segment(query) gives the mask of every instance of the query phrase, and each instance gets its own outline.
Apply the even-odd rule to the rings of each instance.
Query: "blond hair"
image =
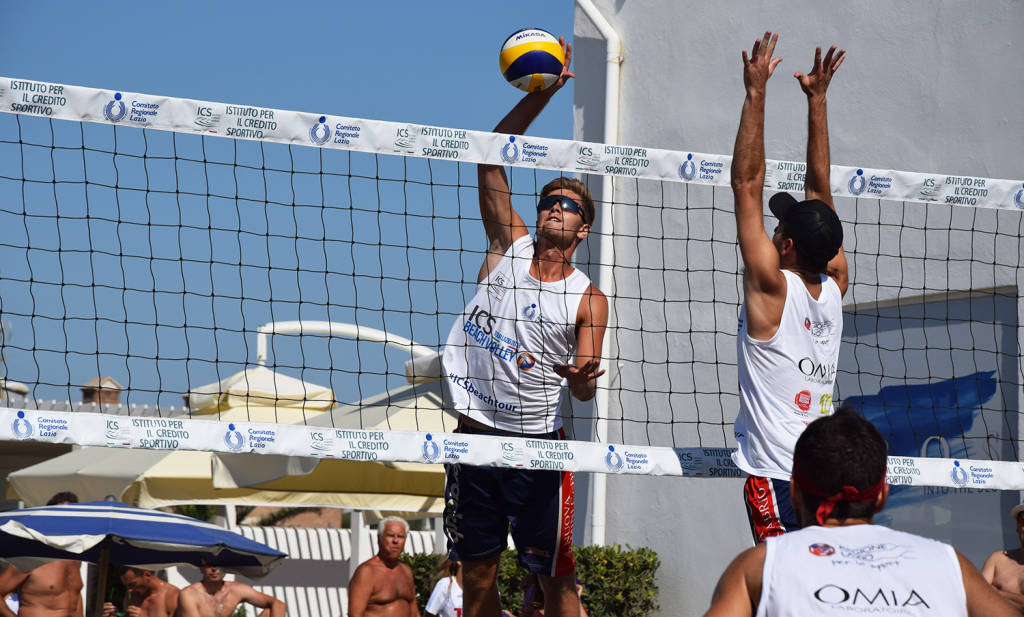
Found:
[[[583,221],[588,224],[593,224],[595,216],[595,204],[588,188],[583,182],[574,178],[566,177],[562,176],[555,179],[545,185],[541,190],[540,197],[542,199],[557,190],[561,189],[573,191],[581,197],[583,202],[581,205],[584,211]]]

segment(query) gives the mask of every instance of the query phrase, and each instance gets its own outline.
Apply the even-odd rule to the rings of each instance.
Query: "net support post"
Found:
[[[591,0],[576,0],[576,4],[597,29],[606,42],[605,77],[605,91],[604,142],[610,144],[618,144],[620,69],[622,59],[622,44],[620,36]],[[613,218],[611,209],[613,202],[613,177],[605,175],[602,179],[601,198],[605,203],[600,216],[601,241],[598,286],[609,297],[614,297],[612,264],[614,259]],[[591,477],[591,491],[590,542],[594,545],[605,545],[607,475],[602,473],[593,473]],[[598,378],[594,403],[595,415],[594,440],[608,439],[607,414],[611,373],[606,370],[605,374]],[[610,357],[610,341],[606,331],[601,353],[602,360],[607,362]]]
[[[351,512],[350,523],[351,553],[349,566],[350,572],[355,572],[359,565],[368,559],[372,556],[368,533],[364,520],[363,512],[360,510],[355,510]]]

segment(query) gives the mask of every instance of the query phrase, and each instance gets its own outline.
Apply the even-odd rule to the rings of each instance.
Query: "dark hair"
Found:
[[[826,272],[828,262],[842,249],[843,233],[842,222],[831,205],[819,199],[810,199],[799,201],[789,193],[781,192],[772,196],[769,201],[769,209],[778,219],[781,224],[783,236],[791,239],[796,249],[797,263],[801,268],[818,273]]]
[[[796,249],[796,265],[801,269],[816,273],[826,273],[830,259],[825,259],[821,257],[816,257],[800,250],[797,240],[788,234],[785,223],[780,222],[780,233],[783,238],[788,238],[792,240]]]
[[[579,195],[583,202],[581,205],[584,210],[584,222],[588,224],[593,224],[596,211],[594,202],[588,187],[582,181],[572,178],[562,176],[555,179],[545,185],[542,189],[539,198],[543,198],[557,190],[561,189],[573,191]]]
[[[809,425],[798,439],[794,451],[794,468],[799,467],[806,480],[823,493],[830,495],[839,493],[843,486],[851,486],[862,491],[875,487],[885,476],[887,464],[887,446],[883,437],[876,427],[850,407],[844,405],[832,415],[816,420]],[[870,519],[874,513],[875,502],[859,502],[839,501],[830,517],[839,519],[854,518]],[[804,491],[804,509],[814,513],[824,498],[811,495]]]
[[[59,492],[49,499],[46,505],[49,506],[65,503],[79,503],[79,499],[75,493],[68,491]]]

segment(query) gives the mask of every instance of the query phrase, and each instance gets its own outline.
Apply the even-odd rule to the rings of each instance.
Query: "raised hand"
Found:
[[[833,44],[828,51],[823,62],[821,56],[821,49],[820,45],[816,49],[812,70],[806,74],[797,71],[794,76],[799,82],[802,89],[808,97],[824,95],[833,76],[845,58],[845,50],[840,50],[836,53],[837,48]]]
[[[763,91],[766,83],[773,73],[777,65],[781,62],[781,58],[771,58],[778,39],[778,33],[774,34],[770,31],[766,31],[763,38],[755,41],[749,57],[745,49],[742,53],[742,57],[744,65],[744,83],[747,91],[756,90]]]

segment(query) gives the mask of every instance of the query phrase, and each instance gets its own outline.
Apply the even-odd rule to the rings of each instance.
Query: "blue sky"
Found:
[[[1,0],[0,5],[0,71],[2,75],[85,86],[301,111],[323,112],[353,117],[489,130],[516,99],[518,91],[505,83],[498,70],[498,52],[504,39],[518,28],[534,26],[571,38],[574,4],[566,1],[527,0],[511,3],[469,1],[420,2],[381,0],[370,2],[219,2],[188,0],[162,3],[24,2]],[[571,137],[571,95],[565,93],[551,104],[532,132],[550,137]]]
[[[100,373],[131,387],[130,402],[180,404],[180,392],[227,376],[255,359],[255,327],[272,320],[327,319],[381,327],[431,346],[442,343],[478,269],[482,243],[472,167],[332,152],[256,144],[117,128],[27,119],[0,113],[0,191],[0,225],[9,231],[9,246],[1,248],[0,310],[10,331],[4,354],[7,377],[27,384],[39,398],[78,399],[78,386]],[[574,4],[535,0],[509,4],[483,2],[269,3],[191,2],[132,4],[0,2],[0,75],[98,88],[363,118],[489,130],[521,96],[498,72],[498,52],[505,37],[521,27],[539,27],[571,37]],[[271,360],[282,372],[334,387],[337,397],[348,403],[399,383],[404,357],[371,344],[275,337]],[[572,136],[572,93],[567,90],[557,96],[529,133],[557,139]],[[102,149],[114,145],[128,158],[20,145],[18,140]],[[221,162],[302,171],[330,170],[331,174],[259,172]],[[520,185],[527,194],[544,178],[525,177]],[[211,164],[159,160],[172,153]],[[85,160],[91,185],[85,189],[78,157]]]

